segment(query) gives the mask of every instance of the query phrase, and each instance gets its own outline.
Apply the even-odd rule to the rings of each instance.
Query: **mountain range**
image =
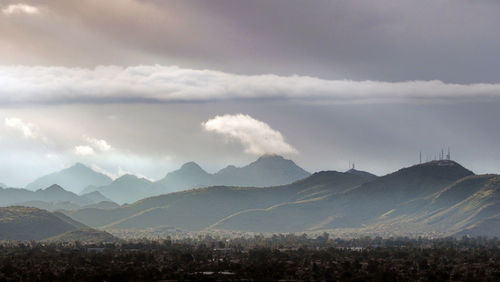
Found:
[[[462,235],[466,234],[498,236],[500,231],[495,224],[500,222],[500,175],[477,175],[453,161],[441,160],[412,166],[378,178],[368,173],[326,171],[317,173],[291,184],[264,188],[216,186],[172,193],[144,199],[135,203],[108,210],[89,209],[67,212],[68,216],[91,226],[112,230],[117,229],[140,229],[170,226],[190,231],[215,230],[254,232],[286,232],[327,231],[339,234],[367,234],[387,236],[404,235],[415,236],[422,235],[435,236]]]
[[[294,163],[277,156],[266,156],[245,167],[224,169],[215,174],[208,174],[195,163],[187,163],[178,170],[167,175],[162,181],[153,182],[131,175],[124,175],[104,187],[122,192],[124,200],[129,190],[137,197],[138,189],[145,197],[138,201],[120,206],[108,201],[101,193],[96,191],[81,195],[70,192],[57,185],[35,191],[7,188],[0,189],[0,205],[19,204],[21,198],[24,204],[51,210],[50,203],[56,202],[64,215],[83,225],[110,231],[129,230],[158,230],[173,228],[189,231],[286,232],[330,232],[342,236],[367,235],[386,236],[456,236],[471,235],[500,236],[500,174],[476,175],[456,162],[449,160],[433,161],[408,167],[380,177],[367,172],[352,169],[345,172],[331,171],[321,171],[288,184],[263,187],[241,185],[247,180],[234,171],[256,171],[254,177],[275,171],[285,172],[271,179],[283,179],[287,166],[294,175],[308,173],[296,168]],[[182,184],[209,186],[152,196],[148,193],[161,193],[160,187]],[[231,179],[228,175],[234,177],[231,181],[240,180],[239,185],[209,185],[215,181]],[[68,237],[76,237],[83,234],[74,230]],[[95,234],[95,238],[108,236]],[[270,165],[264,173],[265,164]],[[278,169],[272,169],[273,163]]]
[[[299,167],[292,161],[276,155],[264,155],[255,161],[243,167],[229,166],[214,174],[211,174],[202,169],[199,165],[194,162],[189,162],[182,165],[180,169],[169,173],[163,178],[155,182],[150,181],[144,178],[140,178],[132,175],[125,175],[117,179],[111,183],[100,187],[93,186],[89,186],[82,192],[98,191],[105,196],[120,204],[127,203],[131,203],[144,198],[188,189],[219,185],[230,186],[253,187],[265,187],[288,184],[303,178],[308,177],[310,173]]]
[[[116,207],[117,205],[110,202],[112,201],[96,191],[82,195],[78,195],[72,192],[67,191],[58,185],[54,184],[44,189],[40,189],[36,191],[32,191],[24,189],[10,188],[0,188],[0,206],[10,206],[14,205],[34,207],[52,211],[62,209],[72,210],[87,206],[104,205],[103,203],[109,203],[108,206]]]

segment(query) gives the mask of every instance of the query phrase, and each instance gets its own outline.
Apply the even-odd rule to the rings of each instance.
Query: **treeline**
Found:
[[[500,240],[484,238],[438,239],[379,238],[339,239],[331,238],[326,234],[314,238],[292,235],[261,236],[227,239],[208,236],[175,240],[137,240],[111,244],[55,243],[29,242],[4,242],[0,244],[0,281],[144,281],[167,280],[204,280],[208,281],[241,280],[261,281],[265,280],[394,281],[500,281]]]

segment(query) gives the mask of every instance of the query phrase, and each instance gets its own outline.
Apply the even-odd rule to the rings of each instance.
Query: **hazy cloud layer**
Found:
[[[229,140],[235,140],[241,143],[244,147],[245,153],[257,155],[270,154],[284,154],[297,153],[297,150],[287,143],[280,132],[272,128],[266,123],[255,119],[248,115],[241,114],[231,115],[227,114],[225,115],[217,116],[201,124],[206,131],[214,132],[222,135]]]
[[[172,102],[178,101],[191,102],[222,100],[258,100],[262,99],[312,101],[319,100],[344,103],[355,102],[426,102],[438,100],[480,100],[500,98],[500,84],[449,84],[438,81],[412,81],[402,82],[326,80],[305,76],[279,76],[270,74],[250,76],[232,74],[217,71],[185,69],[180,67],[155,65],[130,67],[104,66],[91,69],[56,67],[46,67],[8,66],[0,67],[0,103],[109,103]]]

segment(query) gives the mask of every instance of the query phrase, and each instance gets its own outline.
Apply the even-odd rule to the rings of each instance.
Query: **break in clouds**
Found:
[[[416,102],[481,100],[496,99],[500,98],[500,84],[449,84],[438,80],[428,81],[387,82],[381,81],[326,80],[307,76],[280,76],[271,74],[257,75],[240,75],[211,70],[199,70],[168,66],[155,65],[151,66],[120,67],[116,66],[102,66],[91,69],[59,67],[0,66],[0,104],[46,103],[50,104],[69,103],[124,103],[147,102],[197,102],[231,100],[266,100],[327,101],[337,103],[382,102]]]

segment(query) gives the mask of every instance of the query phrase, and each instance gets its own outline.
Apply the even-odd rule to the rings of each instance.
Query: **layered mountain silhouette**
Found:
[[[229,166],[214,174],[211,174],[202,169],[199,165],[194,162],[189,162],[182,165],[180,169],[169,173],[161,180],[154,182],[131,175],[122,176],[111,183],[100,187],[90,186],[85,189],[84,192],[94,191],[98,191],[107,197],[118,203],[132,203],[136,201],[147,197],[190,189],[217,185],[222,186],[261,187],[265,187],[288,184],[300,179],[303,179],[311,174],[298,166],[292,161],[276,155],[264,155],[254,162],[246,166],[242,167]]]
[[[110,229],[151,228],[166,226],[177,227],[188,231],[219,230],[261,232],[287,232],[326,231],[349,234],[368,234],[388,236],[405,235],[479,235],[498,236],[500,229],[496,224],[500,222],[500,175],[476,175],[454,161],[442,160],[412,166],[381,177],[365,173],[341,172],[329,171],[316,173],[306,178],[287,185],[259,188],[216,186],[173,193],[145,199],[132,204],[109,210],[83,209],[67,213],[73,218],[92,226]]]
[[[112,236],[107,233],[90,228],[58,212],[52,213],[44,210],[28,207],[13,206],[15,207],[0,208],[0,241],[5,240],[16,240],[20,241],[29,240],[49,240],[53,238],[59,241],[64,240],[64,241],[99,242],[102,240],[106,241],[110,241]]]
[[[316,173],[305,179],[286,185],[267,188],[251,187],[253,188],[219,186],[183,191],[149,198],[115,209],[105,211],[94,209],[83,209],[67,214],[77,220],[81,220],[91,226],[106,226],[110,228],[144,228],[160,226],[173,226],[188,230],[200,230],[206,228],[224,218],[249,209],[266,208],[288,202],[307,201],[344,192],[370,180],[361,176],[340,172],[331,171]]]
[[[99,193],[109,198],[118,203],[129,203],[137,201],[139,199],[145,198],[153,195],[157,195],[157,193],[153,186],[153,182],[150,181],[144,178],[140,178],[130,174],[126,174],[118,178],[109,184],[104,186],[98,187],[92,186],[88,186],[83,192],[95,193]]]
[[[67,191],[60,186],[54,184],[47,188],[34,191],[24,189],[8,188],[0,188],[0,206],[8,206],[15,205],[33,207],[54,211],[54,210],[65,209],[71,210],[104,202],[111,202],[111,200],[105,197],[97,191],[86,194],[80,195]]]
[[[80,193],[85,188],[90,185],[99,186],[107,185],[112,182],[111,178],[101,173],[97,172],[86,166],[80,163],[78,163],[73,166],[62,170],[39,178],[26,186],[26,189],[31,190],[43,189],[54,184],[64,187],[69,191],[76,193]]]
[[[57,203],[60,210],[72,220],[94,228],[98,227],[106,230],[160,228],[175,228],[188,231],[217,230],[247,232],[328,232],[351,235],[412,236],[453,236],[473,235],[500,236],[500,175],[476,175],[456,162],[448,160],[433,161],[401,169],[393,173],[379,177],[367,172],[352,169],[345,172],[323,171],[310,175],[290,161],[278,156],[264,156],[249,165],[239,168],[230,166],[214,174],[208,173],[195,163],[186,163],[178,170],[167,174],[165,178],[156,182],[130,175],[125,175],[106,185],[85,189],[85,194],[79,195],[66,191],[57,184],[35,191],[7,188],[0,188],[0,205],[18,204],[22,200],[26,206],[36,206],[49,210],[54,210],[53,202]],[[36,237],[75,238],[95,231],[76,231],[82,228],[75,228],[50,236],[46,234]],[[110,195],[124,202],[132,202],[139,197],[144,198],[134,203],[121,206],[107,200]],[[270,183],[294,182],[287,184],[263,187],[266,176]],[[94,234],[94,238],[109,238],[107,234]],[[203,187],[188,190],[166,193],[171,190],[189,189],[189,187]],[[10,213],[6,211],[4,218],[11,218]],[[44,216],[56,215],[60,214],[47,212]]]

